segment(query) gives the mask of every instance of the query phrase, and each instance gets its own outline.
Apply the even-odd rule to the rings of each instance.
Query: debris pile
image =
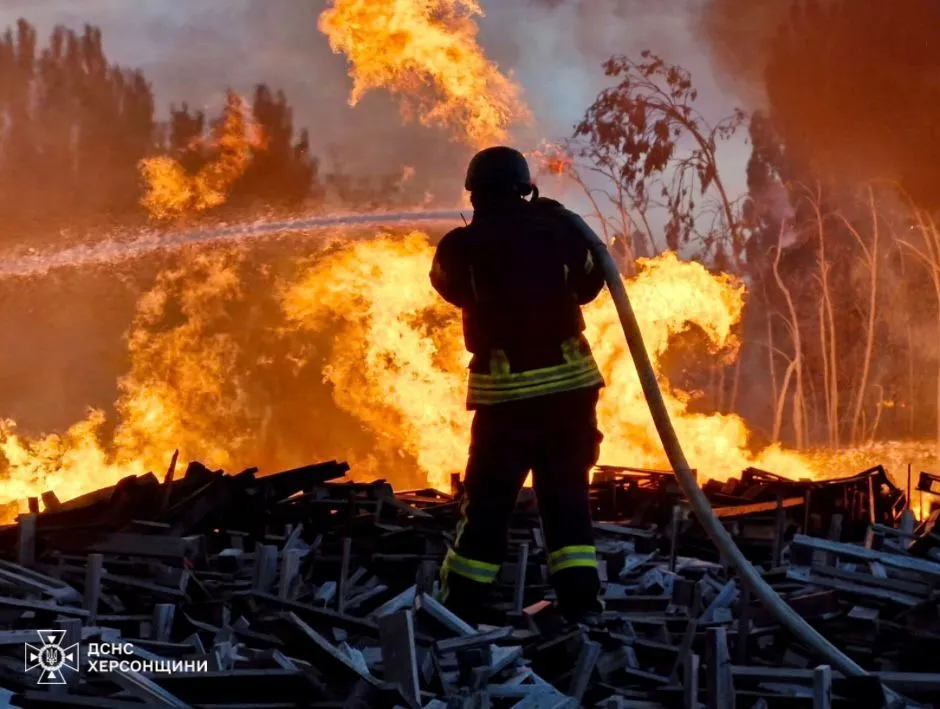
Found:
[[[277,709],[292,707],[545,707],[691,708],[940,706],[940,573],[938,511],[919,525],[905,509],[906,497],[879,467],[841,480],[796,482],[754,469],[727,483],[705,485],[719,516],[766,578],[792,607],[871,673],[867,678],[844,678],[794,641],[754,599],[746,585],[715,553],[667,472],[601,467],[592,486],[598,549],[606,605],[603,626],[567,626],[554,609],[533,492],[524,489],[513,517],[509,558],[484,605],[486,624],[474,629],[435,600],[436,579],[459,511],[459,480],[452,494],[430,489],[396,493],[387,482],[349,483],[345,463],[328,462],[262,477],[253,469],[229,476],[194,463],[177,479],[174,462],[164,480],[142,475],[62,504],[49,492],[0,533],[0,682],[12,706],[132,709],[147,706]],[[42,666],[24,672],[24,645],[40,645],[39,629],[61,630],[60,647],[78,646],[77,671],[61,667],[62,685],[37,685]],[[120,650],[120,668],[102,673],[100,659]]]

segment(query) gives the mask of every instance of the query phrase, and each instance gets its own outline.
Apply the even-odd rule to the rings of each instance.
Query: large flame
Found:
[[[453,308],[439,299],[428,280],[432,252],[425,236],[414,232],[402,240],[384,238],[356,244],[322,261],[300,282],[286,289],[283,301],[288,317],[305,329],[320,331],[333,321],[340,324],[324,377],[334,386],[336,403],[415,459],[431,484],[448,490],[450,473],[459,470],[466,453],[469,419],[464,403],[464,368],[469,360],[462,346],[460,325]]]
[[[304,280],[287,291],[284,301],[290,317],[306,328],[320,330],[329,319],[342,323],[326,377],[336,386],[338,404],[383,435],[392,437],[404,451],[415,458],[433,486],[447,486],[450,473],[460,470],[466,454],[470,417],[464,408],[466,362],[457,313],[434,293],[427,278],[433,252],[425,237],[415,232],[403,241],[384,238],[355,245],[318,265]],[[713,276],[699,264],[682,262],[671,253],[644,263],[641,273],[628,286],[654,366],[659,366],[672,337],[696,325],[703,329],[715,351],[737,345],[732,332],[742,313],[744,289],[727,276]],[[587,333],[607,382],[599,403],[599,425],[606,436],[600,454],[604,463],[667,468],[612,302],[606,293],[586,310]],[[749,451],[749,432],[740,417],[689,413],[687,393],[672,390],[663,379],[668,407],[690,458],[705,477],[725,479],[752,464],[795,476],[812,476],[810,466],[799,455],[772,448],[755,455]]]
[[[423,125],[449,127],[456,138],[474,147],[480,147],[505,140],[508,128],[515,122],[528,120],[529,115],[518,86],[487,58],[478,43],[476,18],[484,14],[477,0],[333,0],[320,17],[319,28],[328,38],[334,52],[346,54],[354,84],[350,99],[353,106],[372,89],[384,88],[401,97],[403,114],[407,119],[415,115]]]
[[[243,394],[234,364],[241,351],[232,337],[224,332],[212,335],[205,332],[207,324],[228,320],[230,333],[239,325],[225,312],[229,303],[242,287],[232,259],[199,255],[178,268],[162,273],[153,289],[140,300],[128,340],[131,369],[119,382],[121,396],[116,406],[118,425],[109,431],[102,411],[93,410],[64,434],[27,439],[17,435],[15,421],[0,421],[0,452],[7,463],[0,485],[0,521],[21,510],[26,499],[51,489],[62,501],[116,482],[123,477],[153,471],[162,475],[174,450],[179,449],[183,460],[204,459],[222,467],[232,465],[251,429],[243,414]]]
[[[208,156],[207,163],[191,175],[179,161],[168,155],[155,156],[143,159],[138,167],[146,189],[140,203],[154,219],[170,219],[211,209],[224,204],[232,187],[248,168],[254,151],[262,149],[266,140],[263,130],[254,118],[251,108],[242,97],[229,92],[223,115],[213,128],[211,135],[203,149]]]
[[[231,253],[186,255],[178,267],[160,275],[154,288],[141,299],[127,340],[132,369],[121,379],[116,421],[111,427],[98,410],[63,434],[29,439],[18,435],[13,422],[0,422],[0,451],[6,463],[0,483],[0,519],[9,520],[24,507],[25,499],[51,489],[63,500],[149,470],[162,474],[175,448],[183,461],[197,459],[231,471],[250,464],[275,465],[266,455],[265,423],[276,408],[293,427],[274,442],[279,451],[295,446],[299,456],[348,457],[358,475],[381,475],[395,482],[422,477],[435,487],[447,489],[450,475],[465,466],[471,416],[465,409],[466,361],[458,313],[435,294],[427,279],[434,250],[426,236],[416,231],[403,237],[384,236],[338,245],[276,286],[269,268]],[[845,474],[878,462],[879,449],[835,459],[817,454],[802,455],[774,447],[754,452],[745,423],[738,416],[693,413],[690,394],[672,387],[661,371],[672,339],[693,327],[699,330],[716,356],[734,357],[737,344],[733,331],[741,316],[745,293],[742,284],[668,253],[644,263],[627,286],[681,442],[702,478],[724,479],[751,465],[794,477],[812,477],[835,464]],[[601,463],[668,468],[612,303],[606,292],[585,310],[588,336],[606,380],[598,411],[602,433]],[[316,376],[323,379],[339,412],[319,417],[321,441],[314,451],[297,443],[310,440],[315,401],[310,389]],[[345,451],[344,416],[371,434],[369,453]]]

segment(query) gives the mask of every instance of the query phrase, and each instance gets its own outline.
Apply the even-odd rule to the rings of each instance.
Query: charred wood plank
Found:
[[[403,694],[413,706],[419,706],[420,689],[418,677],[418,668],[413,616],[411,610],[402,610],[381,617],[378,621],[383,663],[384,679],[399,686]]]
[[[316,652],[322,662],[327,663],[333,668],[345,673],[353,675],[374,686],[379,686],[380,682],[367,671],[363,671],[362,667],[337,649],[324,637],[307,624],[295,612],[291,611],[286,614],[287,621],[300,632],[300,636],[306,640],[307,648],[311,651]]]
[[[823,551],[840,557],[851,558],[868,562],[879,561],[887,568],[915,572],[936,580],[940,580],[940,563],[933,562],[903,555],[877,551],[856,545],[809,537],[797,533],[791,542],[791,546]]]
[[[19,515],[17,526],[18,535],[17,540],[17,563],[21,566],[29,566],[35,563],[36,557],[36,547],[37,515],[34,513]]]

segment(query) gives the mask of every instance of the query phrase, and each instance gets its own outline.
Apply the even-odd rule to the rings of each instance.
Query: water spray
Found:
[[[716,515],[688,463],[671,421],[637,321],[620,274],[606,246],[601,239],[579,215],[565,211],[573,223],[588,241],[592,251],[603,270],[607,285],[612,297],[656,428],[668,460],[684,493],[703,528],[726,560],[735,568],[767,610],[798,639],[846,676],[864,676],[868,674],[865,670],[828,641],[790,607],[763,578],[736,545]]]
[[[365,225],[393,225],[424,224],[437,222],[452,223],[461,215],[457,210],[421,210],[413,211],[329,215],[276,221],[268,220],[194,229],[186,231],[146,231],[127,241],[108,239],[91,244],[79,245],[63,249],[4,258],[0,262],[0,277],[25,277],[41,275],[58,268],[77,267],[126,261],[159,252],[193,246],[244,241],[277,235],[334,228],[347,228]]]

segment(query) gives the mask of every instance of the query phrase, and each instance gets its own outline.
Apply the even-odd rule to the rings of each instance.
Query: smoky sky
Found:
[[[722,76],[749,91],[755,103],[766,108],[790,155],[804,168],[840,182],[885,180],[900,184],[923,208],[940,209],[940,195],[935,187],[940,179],[940,137],[936,117],[940,111],[940,5],[934,0],[819,0],[797,3],[790,0],[710,0],[701,17],[701,33]]]
[[[401,124],[395,101],[381,90],[371,93],[355,109],[346,105],[351,85],[344,56],[333,54],[326,39],[317,29],[317,19],[327,0],[175,0],[171,2],[135,2],[128,0],[5,0],[0,9],[0,22],[8,26],[21,16],[37,26],[42,38],[58,23],[78,29],[86,22],[102,28],[106,52],[112,61],[142,70],[153,85],[163,115],[171,102],[211,108],[219,105],[227,86],[246,93],[259,81],[284,90],[295,110],[295,123],[310,130],[314,150],[329,161],[331,154],[353,171],[387,169],[409,164],[439,176],[460,172],[469,154],[468,149],[449,140],[444,131]],[[480,41],[487,54],[522,85],[536,125],[514,129],[513,138],[522,148],[532,147],[539,139],[565,137],[606,82],[600,64],[614,53],[635,54],[647,47],[691,69],[700,86],[705,111],[714,115],[725,114],[734,102],[712,80],[710,68],[700,47],[696,43],[694,6],[685,0],[645,3],[632,0],[545,1],[504,2],[483,0],[486,16],[480,20]],[[728,160],[740,164],[740,155],[729,154]]]

